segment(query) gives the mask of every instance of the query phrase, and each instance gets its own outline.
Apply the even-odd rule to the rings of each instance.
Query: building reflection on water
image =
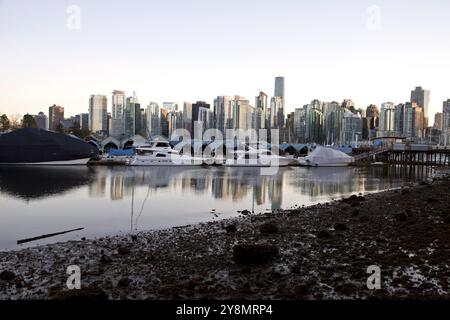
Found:
[[[207,168],[147,167],[0,167],[0,192],[8,194],[28,201],[61,194],[87,185],[89,198],[108,198],[113,201],[120,201],[132,196],[136,188],[146,187],[149,196],[158,192],[168,192],[181,194],[208,195],[215,199],[239,202],[250,197],[256,206],[270,205],[270,209],[275,210],[283,207],[283,197],[287,192],[292,197],[308,195],[312,200],[325,196],[346,194],[354,192],[376,191],[398,186],[398,181],[422,180],[431,174],[432,169],[425,167],[373,166],[362,168],[282,168],[275,175],[263,176],[259,168]]]

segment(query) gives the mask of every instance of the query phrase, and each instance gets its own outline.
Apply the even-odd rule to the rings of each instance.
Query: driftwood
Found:
[[[83,230],[85,229],[83,228],[76,228],[78,229],[68,230],[66,231],[49,234],[43,235],[36,237],[20,240],[17,241],[17,245],[30,242],[42,239],[53,237],[59,235],[66,234],[72,232]]]

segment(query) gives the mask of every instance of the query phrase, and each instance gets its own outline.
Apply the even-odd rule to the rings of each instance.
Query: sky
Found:
[[[252,104],[260,89],[270,96],[274,94],[274,77],[283,75],[286,80],[286,107],[289,112],[316,99],[327,101],[354,100],[358,109],[385,102],[409,102],[411,90],[418,86],[431,90],[430,115],[442,110],[442,102],[450,98],[450,18],[450,1],[446,0],[332,0],[163,0],[89,0],[0,0],[0,114],[18,114],[48,112],[48,106],[55,104],[65,107],[66,116],[88,111],[88,101],[91,94],[107,94],[109,111],[113,89],[125,90],[130,97],[135,91],[143,107],[151,101],[193,102],[200,100],[212,103],[217,95],[244,95]]]

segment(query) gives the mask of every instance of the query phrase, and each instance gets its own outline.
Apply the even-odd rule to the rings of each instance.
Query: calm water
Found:
[[[430,172],[423,169],[386,167],[352,168],[286,168],[271,176],[261,176],[258,168],[191,168],[71,167],[4,167],[0,168],[0,250],[20,249],[24,247],[69,240],[76,240],[83,237],[90,238],[133,231],[167,228],[237,216],[239,211],[246,209],[258,213],[281,208],[290,208],[296,205],[309,205],[356,193],[372,192],[401,186],[408,182],[424,179]],[[18,240],[69,230],[83,228],[83,230],[36,241],[17,246]]]

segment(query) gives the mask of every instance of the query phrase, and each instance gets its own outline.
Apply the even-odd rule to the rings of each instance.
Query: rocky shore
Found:
[[[358,195],[328,203],[305,208],[298,208],[261,215],[252,215],[245,210],[240,218],[166,230],[49,245],[12,252],[0,252],[0,299],[248,299],[450,299],[450,181],[446,175],[433,180],[391,191],[368,195]],[[71,265],[80,266],[82,290],[66,290],[67,269]],[[367,289],[367,268],[374,265],[381,269],[381,290]]]

